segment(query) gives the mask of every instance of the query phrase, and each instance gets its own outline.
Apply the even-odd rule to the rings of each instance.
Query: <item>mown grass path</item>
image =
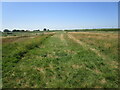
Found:
[[[88,48],[86,48],[79,44],[75,42],[74,41],[67,33],[63,32],[60,32],[55,34],[47,39],[38,47],[31,50],[27,53],[24,56],[17,65],[18,66],[14,68],[10,71],[11,75],[10,73],[4,80],[4,82],[3,86],[6,87],[27,88],[25,87],[40,88],[88,88],[101,88],[105,87],[114,88],[118,87],[117,83],[118,81],[117,73],[117,69],[115,68],[110,68],[110,65],[106,63],[102,57],[98,55],[92,50]]]

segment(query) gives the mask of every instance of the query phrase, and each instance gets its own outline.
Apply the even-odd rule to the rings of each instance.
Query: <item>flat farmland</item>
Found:
[[[118,88],[118,33],[114,32],[103,32],[105,31],[99,32],[69,32],[61,31],[59,32],[42,34],[30,36],[25,37],[25,36],[2,38],[2,70],[3,88]]]

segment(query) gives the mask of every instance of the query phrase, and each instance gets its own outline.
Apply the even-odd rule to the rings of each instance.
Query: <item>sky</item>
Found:
[[[110,27],[111,28],[118,27],[118,3],[116,2],[3,2],[2,5],[2,28],[5,29],[14,30],[12,29],[36,30],[38,29],[43,30],[43,28],[47,28],[53,30],[76,29],[95,28],[106,28]]]

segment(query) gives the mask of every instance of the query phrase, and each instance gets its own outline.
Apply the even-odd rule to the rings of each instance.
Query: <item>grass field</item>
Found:
[[[64,32],[61,31],[59,32],[43,34],[28,36],[8,37],[2,38],[2,65],[3,71],[2,69],[3,88],[118,88],[118,33],[114,32],[103,32],[105,31],[99,32]]]

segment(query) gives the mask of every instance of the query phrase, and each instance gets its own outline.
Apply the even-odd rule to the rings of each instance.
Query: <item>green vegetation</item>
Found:
[[[101,31],[107,32],[114,31],[112,32],[119,31],[120,31],[120,29],[116,28],[110,29],[112,28],[108,29],[81,29],[69,30],[64,30],[67,32],[86,32],[91,31],[89,32],[93,31],[91,32],[96,31],[98,31],[96,32]]]
[[[6,37],[7,36],[27,36],[36,35],[43,34],[42,30],[41,32],[36,31],[34,32],[2,32],[2,36]]]
[[[117,33],[110,33],[80,32],[72,32],[68,33],[63,31],[58,31],[60,32],[53,33],[49,32],[45,34],[34,35],[30,36],[13,37],[3,38],[3,44],[2,49],[3,47],[3,53],[2,57],[3,61],[3,88],[57,88],[118,88],[118,61],[117,63],[118,55],[117,57],[118,49],[117,44],[118,42]]]
[[[95,31],[100,32],[108,32],[106,33],[111,32],[115,32],[116,30],[116,32],[120,31],[120,29],[117,28],[113,29],[82,29],[68,30],[51,30],[44,28],[43,31],[37,30],[29,31],[31,30],[16,30],[16,29],[12,31],[11,31],[7,29],[6,29],[2,32],[2,36],[5,36],[3,37],[8,36],[26,36],[37,35],[42,34],[46,32],[61,32],[63,31],[68,32],[89,32],[87,31],[92,32],[97,32]]]

